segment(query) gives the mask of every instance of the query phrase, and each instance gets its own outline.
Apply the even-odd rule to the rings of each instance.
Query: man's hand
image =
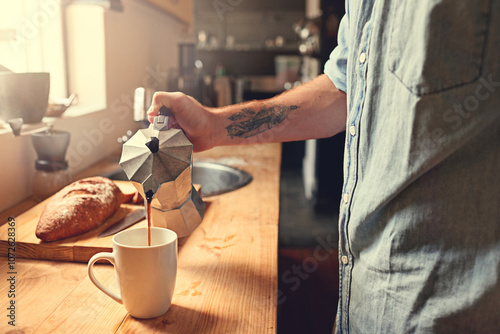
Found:
[[[203,106],[191,97],[179,92],[174,93],[160,92],[156,92],[153,97],[151,106],[148,112],[148,118],[151,123],[155,122],[153,118],[159,114],[159,109],[164,106],[171,110],[173,116],[169,116],[169,126],[173,128],[179,128],[183,130],[186,136],[194,146],[194,151],[203,151],[211,148],[215,145],[212,142],[210,127],[213,122],[209,108]]]

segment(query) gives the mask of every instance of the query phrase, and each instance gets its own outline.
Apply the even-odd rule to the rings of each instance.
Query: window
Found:
[[[51,84],[50,97],[63,97],[67,96],[64,56],[61,11],[60,0],[20,0],[12,1],[0,0],[0,64],[16,72],[51,72]]]
[[[12,1],[0,0],[0,64],[15,72],[49,72],[51,81],[50,98],[57,98],[66,97],[73,93],[79,94],[78,105],[69,109],[64,115],[77,115],[106,108],[106,89],[105,74],[104,13],[105,9],[101,6],[90,6],[86,3],[79,4],[63,5],[63,0],[18,0]]]

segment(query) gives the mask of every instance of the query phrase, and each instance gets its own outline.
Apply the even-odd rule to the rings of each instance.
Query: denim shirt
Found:
[[[341,21],[338,47],[334,49],[324,70],[336,87],[347,93],[347,132],[344,161],[344,182],[339,221],[340,294],[336,326],[336,333],[500,333],[500,11],[500,0],[346,0],[346,14]]]

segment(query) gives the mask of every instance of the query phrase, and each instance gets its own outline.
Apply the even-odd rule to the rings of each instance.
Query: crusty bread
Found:
[[[78,235],[86,232],[99,226],[108,218],[115,213],[124,199],[124,196],[120,190],[111,180],[101,177],[92,177],[77,181],[67,186],[54,195],[48,202],[42,213],[36,229],[36,236],[43,241],[53,241]]]

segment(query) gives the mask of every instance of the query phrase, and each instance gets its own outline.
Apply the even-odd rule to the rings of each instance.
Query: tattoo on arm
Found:
[[[300,108],[296,105],[275,105],[268,107],[264,107],[258,111],[252,110],[254,109],[245,108],[229,117],[228,119],[234,122],[226,127],[229,136],[232,138],[236,137],[247,138],[268,130],[282,123],[288,116],[291,111]]]

